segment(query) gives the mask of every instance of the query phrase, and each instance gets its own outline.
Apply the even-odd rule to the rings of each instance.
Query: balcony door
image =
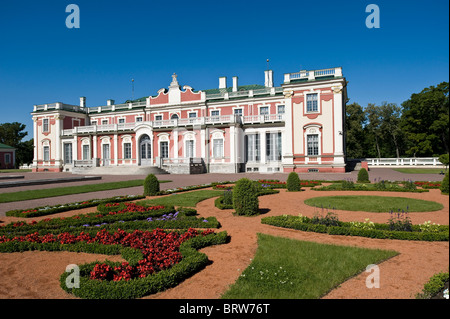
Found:
[[[110,144],[103,144],[102,148],[103,153],[102,156],[103,162],[103,166],[109,166],[110,164]]]

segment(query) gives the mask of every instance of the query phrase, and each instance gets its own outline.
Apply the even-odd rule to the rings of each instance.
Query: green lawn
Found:
[[[445,169],[441,168],[393,168],[393,170],[403,173],[410,174],[438,174],[443,171],[445,172]]]
[[[355,195],[353,196],[329,196],[312,198],[305,200],[305,204],[315,207],[322,207],[332,209],[354,211],[379,212],[386,212],[402,210],[410,212],[427,212],[439,210],[443,208],[442,204],[431,201],[399,197],[369,196],[361,196]]]
[[[365,270],[368,265],[379,263],[398,254],[394,251],[367,249],[354,247],[323,244],[289,239],[262,234],[258,234],[258,249],[252,262],[239,278],[221,298],[226,299],[318,299],[346,280]]]
[[[143,205],[159,205],[168,206],[172,205],[178,207],[195,207],[197,203],[208,198],[221,196],[224,192],[221,190],[200,190],[196,191],[177,193],[158,198],[140,201],[139,203]]]
[[[85,193],[126,188],[130,187],[143,186],[143,180],[132,180],[126,181],[105,183],[93,184],[88,184],[80,186],[61,187],[46,189],[42,189],[23,191],[7,193],[0,194],[0,203],[20,201],[43,198],[50,197],[63,196],[75,194]],[[170,181],[160,181],[160,183],[168,182]]]

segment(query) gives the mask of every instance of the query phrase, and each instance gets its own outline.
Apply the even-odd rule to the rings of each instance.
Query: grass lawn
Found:
[[[196,191],[177,193],[158,198],[147,200],[137,202],[142,205],[159,205],[168,206],[172,205],[178,207],[195,207],[197,203],[208,198],[221,196],[224,192],[221,190],[200,190]]]
[[[386,212],[402,210],[410,212],[427,212],[439,210],[443,208],[442,204],[431,201],[399,197],[369,196],[361,196],[355,195],[353,196],[329,196],[312,198],[305,200],[305,204],[315,207],[322,207],[332,209],[354,211],[379,212]]]
[[[0,194],[0,203],[12,202],[51,197],[61,196],[84,193],[118,189],[139,186],[143,186],[143,180],[133,180],[116,182],[93,184],[88,184],[80,186],[62,187],[58,187],[46,189],[42,189],[23,191],[7,193]],[[160,181],[160,183],[170,182],[168,181]]]
[[[403,173],[410,174],[438,174],[443,171],[445,174],[445,169],[441,168],[393,168],[393,170]]]
[[[323,244],[289,239],[262,234],[258,234],[258,249],[252,262],[239,278],[221,298],[226,299],[318,299],[349,278],[365,270],[368,265],[379,263],[398,254],[394,251],[367,249],[354,247]]]

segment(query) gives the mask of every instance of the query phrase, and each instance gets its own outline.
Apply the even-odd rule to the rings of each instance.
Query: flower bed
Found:
[[[234,182],[229,181],[226,181],[222,182],[216,182],[198,185],[179,187],[172,189],[163,190],[159,192],[159,195],[164,195],[182,192],[200,189],[212,187],[213,188],[219,186],[217,185],[233,184]]]
[[[12,210],[5,213],[7,217],[8,216],[22,217],[26,218],[43,216],[62,212],[96,206],[100,204],[109,203],[116,203],[138,199],[146,198],[141,195],[129,195],[127,196],[118,196],[110,198],[102,199],[94,199],[85,201],[66,204],[61,205],[45,206],[27,209]]]
[[[404,231],[390,230],[390,224],[385,224],[369,223],[367,220],[365,223],[353,222],[341,222],[334,219],[323,217],[322,220],[333,222],[333,224],[317,222],[310,218],[302,216],[283,215],[264,218],[260,221],[264,224],[310,232],[324,233],[332,235],[359,236],[372,238],[429,241],[449,241],[449,225],[439,225],[433,228],[434,231],[427,231],[429,225],[412,225],[411,231]]]
[[[441,186],[441,182],[433,182],[419,181],[415,181],[414,183],[415,185],[424,189],[439,189]]]
[[[416,193],[424,192],[428,192],[428,189],[416,189],[416,185],[411,182],[404,182],[404,184],[400,185],[398,183],[386,181],[380,181],[372,184],[362,183],[355,184],[353,181],[343,181],[339,183],[334,183],[330,185],[317,188],[313,188],[313,190],[318,191],[349,191],[347,190],[356,191],[377,191],[400,192],[418,192]]]
[[[126,261],[122,263],[105,262],[80,265],[80,287],[71,289],[66,286],[67,273],[61,274],[61,287],[70,293],[83,298],[137,298],[172,287],[208,264],[208,257],[196,250],[206,246],[225,243],[228,237],[226,232],[216,234],[211,228],[220,227],[215,217],[203,218],[195,218],[196,210],[180,208],[177,212],[173,207],[153,206],[144,206],[133,203],[103,203],[97,212],[53,219],[47,218],[39,222],[16,222],[0,226],[0,253],[34,250],[59,251],[71,251],[114,255],[121,254]],[[169,228],[173,230],[165,232],[161,228]],[[203,231],[192,228],[208,228]],[[184,229],[176,232],[172,229]]]

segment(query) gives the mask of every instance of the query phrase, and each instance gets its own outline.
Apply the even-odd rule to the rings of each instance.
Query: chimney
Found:
[[[273,71],[271,70],[266,70],[265,73],[265,87],[273,87]]]
[[[232,91],[235,92],[239,91],[238,90],[238,78],[239,77],[235,76],[233,78],[233,87]]]
[[[110,106],[115,104],[115,100],[112,99],[108,99],[107,101],[107,105]]]
[[[225,77],[219,77],[219,89],[226,89],[227,87],[227,78]]]
[[[86,107],[86,97],[80,97],[80,107],[84,107],[82,108]]]

